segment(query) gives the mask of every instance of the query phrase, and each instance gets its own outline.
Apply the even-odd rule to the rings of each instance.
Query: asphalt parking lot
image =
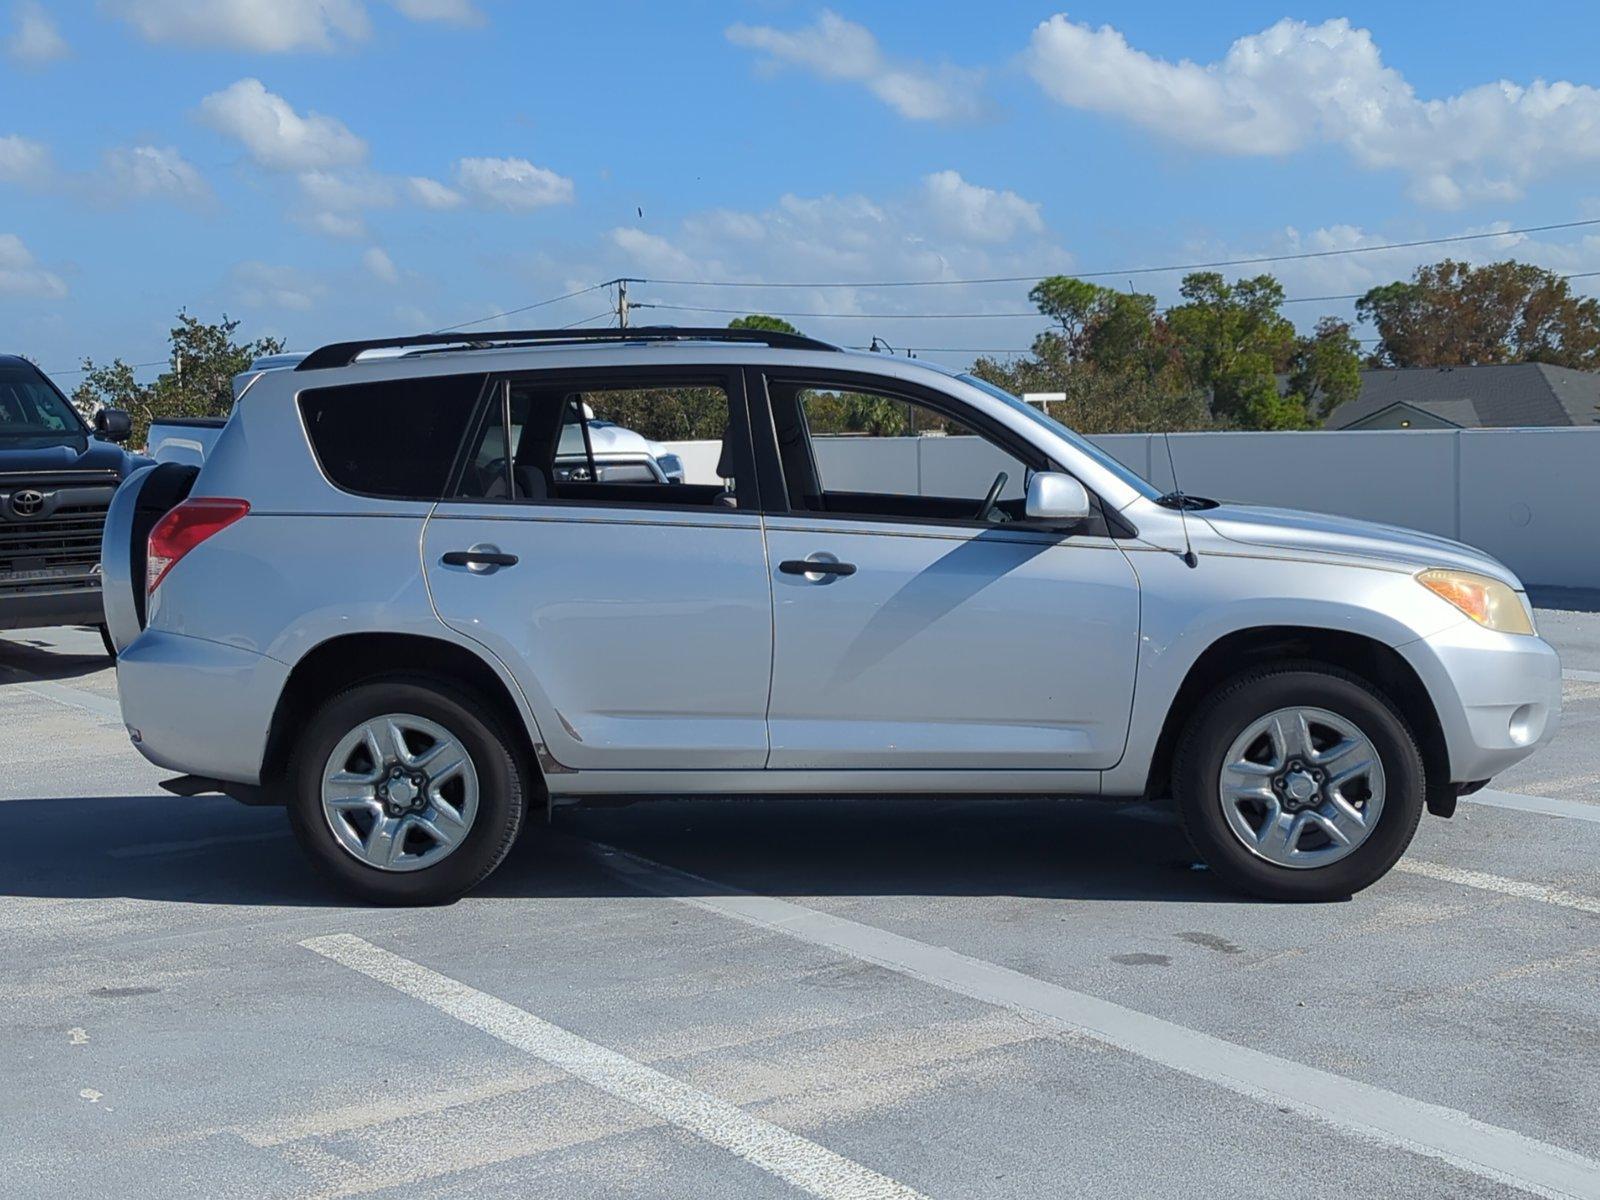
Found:
[[[1215,886],[1160,806],[1006,801],[663,803],[556,813],[478,893],[446,909],[391,911],[347,907],[310,875],[278,811],[165,795],[119,725],[114,676],[89,630],[0,633],[0,1193],[21,1197],[146,1196],[662,1197],[1419,1196],[1600,1195],[1600,611],[1542,609],[1541,630],[1564,652],[1566,716],[1558,741],[1446,822],[1427,817],[1402,868],[1347,904],[1284,907],[1241,900]]]

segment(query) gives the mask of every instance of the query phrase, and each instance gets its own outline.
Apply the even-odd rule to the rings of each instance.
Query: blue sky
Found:
[[[634,300],[687,307],[640,312],[637,321],[725,323],[692,307],[870,314],[864,319],[792,318],[807,331],[854,345],[874,335],[961,364],[977,349],[1025,349],[1040,322],[1014,318],[898,316],[1026,311],[1026,285],[764,290],[759,282],[903,280],[1084,271],[1324,249],[1600,217],[1600,93],[1591,86],[1600,17],[1590,4],[1429,4],[1351,4],[1313,9],[1262,4],[835,3],[540,5],[480,0],[0,0],[0,349],[31,354],[69,386],[81,357],[160,360],[174,311],[241,317],[245,334],[277,333],[299,348],[346,336],[408,332],[465,322],[621,275],[735,281],[742,287],[636,284]],[[1295,297],[1355,293],[1445,253],[1423,248],[1312,260],[1273,268]],[[1459,245],[1465,258],[1521,257],[1567,272],[1600,270],[1600,227]],[[514,318],[529,324],[563,324],[601,315],[610,297],[594,292]],[[1171,300],[1178,276],[1154,275],[1136,285]],[[1348,302],[1293,305],[1306,324]]]

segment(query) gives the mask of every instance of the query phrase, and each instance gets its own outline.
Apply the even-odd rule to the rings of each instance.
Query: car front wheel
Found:
[[[1360,678],[1330,667],[1308,664],[1251,670],[1222,685],[1203,701],[1182,738],[1175,766],[1175,791],[1185,828],[1197,851],[1221,880],[1240,890],[1269,899],[1318,901],[1348,897],[1386,875],[1410,844],[1424,806],[1425,780],[1421,755],[1403,718],[1388,699]]]
[[[510,736],[485,702],[440,680],[414,676],[390,676],[367,680],[327,700],[309,720],[291,762],[290,822],[297,839],[317,867],[338,886],[367,900],[387,904],[431,904],[451,900],[470,890],[498,866],[514,842],[523,817],[525,789]]]

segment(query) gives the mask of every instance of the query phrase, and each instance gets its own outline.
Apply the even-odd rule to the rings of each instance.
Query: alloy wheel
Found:
[[[321,776],[321,806],[329,827],[343,849],[365,864],[384,871],[412,871],[432,866],[457,849],[470,831],[478,810],[479,782],[471,757],[459,739],[437,723],[412,714],[391,713],[366,720],[346,734],[330,753]]]

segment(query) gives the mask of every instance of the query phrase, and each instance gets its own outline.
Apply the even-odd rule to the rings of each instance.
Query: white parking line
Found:
[[[1460,798],[1466,803],[1591,822],[1600,823],[1600,805],[1547,797],[1532,796],[1486,788],[1476,793]]]
[[[1395,870],[1463,886],[1496,892],[1508,896],[1531,900],[1600,915],[1600,899],[1547,886],[1447,865],[1412,859],[1404,859],[1395,865]]]
[[[812,1195],[830,1200],[927,1200],[919,1192],[765,1120],[505,1002],[347,933],[310,938],[300,945],[390,987],[559,1068],[597,1088],[725,1150]]]
[[[1093,1039],[1256,1100],[1289,1109],[1352,1134],[1443,1161],[1493,1181],[1546,1197],[1600,1197],[1600,1162],[1452,1110],[1240,1045],[988,962],[784,900],[735,890],[609,847],[596,845],[605,865],[640,889],[891,970],[935,987],[1012,1010],[1071,1033]]]
[[[1563,669],[1562,676],[1565,680],[1595,683],[1600,683],[1600,671],[1595,671],[1579,669]]]

